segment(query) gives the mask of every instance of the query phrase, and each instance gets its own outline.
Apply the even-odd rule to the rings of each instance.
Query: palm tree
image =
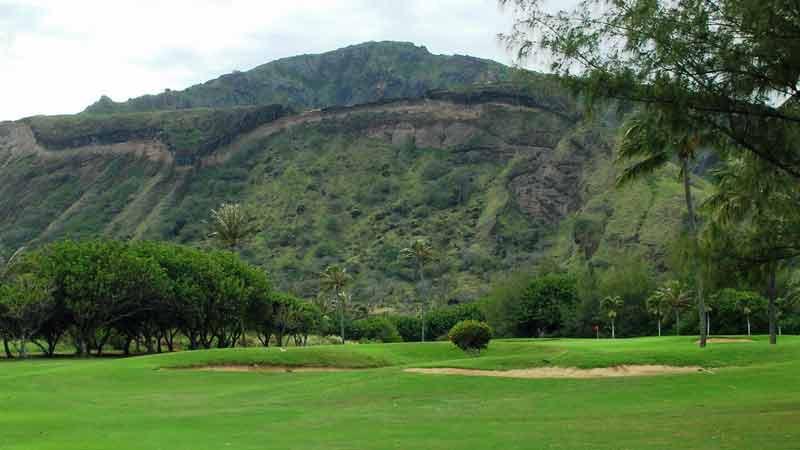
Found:
[[[669,308],[669,303],[661,290],[655,290],[657,291],[646,300],[646,307],[649,313],[653,315],[657,318],[658,337],[662,337],[662,321]]]
[[[623,299],[618,295],[613,296],[606,296],[601,302],[601,307],[606,313],[611,323],[611,331],[612,339],[616,338],[615,337],[615,320],[617,316],[623,305]]]
[[[778,336],[782,336],[782,330],[781,319],[786,316],[789,316],[794,313],[796,309],[796,305],[797,297],[792,295],[788,295],[783,297],[778,298],[776,302],[776,310],[777,330]]]
[[[706,321],[706,325],[707,335],[711,337],[711,315],[715,308],[719,308],[720,304],[719,295],[710,295],[706,300],[705,305]]]
[[[707,134],[693,127],[686,122],[680,121],[659,112],[649,111],[636,114],[628,121],[625,132],[618,147],[618,161],[636,161],[624,169],[617,182],[620,186],[652,173],[661,168],[674,159],[678,160],[688,218],[688,228],[694,251],[694,270],[697,275],[698,294],[697,298],[700,323],[700,347],[705,347],[707,338],[705,305],[702,290],[703,281],[697,266],[697,225],[691,185],[691,165],[701,144],[707,143]]]
[[[748,336],[751,336],[751,314],[762,307],[763,298],[759,295],[753,292],[740,292],[738,293],[735,305],[745,316]]]
[[[684,284],[677,280],[670,280],[657,290],[657,295],[663,297],[665,302],[675,315],[675,319],[676,335],[680,335],[680,313],[688,307],[690,303],[692,293]]]
[[[711,211],[712,227],[706,227],[718,233],[711,237],[720,240],[726,239],[728,245],[722,245],[719,252],[726,258],[736,260],[739,265],[763,278],[768,304],[770,344],[777,344],[777,319],[778,311],[776,278],[782,264],[800,255],[800,249],[797,244],[800,239],[800,216],[797,205],[800,200],[800,193],[787,175],[752,156],[744,156],[728,160],[713,172],[717,180],[715,192],[706,200],[703,206]]]
[[[256,230],[251,224],[251,221],[241,205],[237,203],[223,203],[220,208],[211,210],[211,224],[212,232],[209,237],[216,239],[222,246],[231,250],[236,248]]]
[[[400,255],[403,259],[414,262],[416,269],[420,285],[425,289],[425,284],[424,269],[426,264],[434,258],[432,246],[424,239],[417,239],[412,242],[411,246],[401,250]],[[426,299],[423,298],[421,312],[421,341],[425,342],[425,317],[426,309],[425,307]]]
[[[339,305],[340,332],[343,345],[345,342],[345,329],[344,325],[345,307],[345,302],[352,298],[345,293],[345,288],[351,280],[351,276],[347,272],[346,268],[339,265],[334,264],[327,267],[321,274],[321,285],[323,290],[327,292],[332,292],[334,296],[334,301]]]

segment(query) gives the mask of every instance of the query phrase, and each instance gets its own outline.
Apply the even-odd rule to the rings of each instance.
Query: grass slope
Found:
[[[800,337],[784,337],[778,347],[770,347],[761,336],[754,343],[714,344],[705,351],[695,348],[692,337],[619,340],[495,341],[480,358],[468,358],[445,343],[325,346],[281,352],[276,349],[247,349],[190,352],[116,360],[0,362],[0,422],[4,424],[0,450],[77,449],[256,449],[267,448],[320,449],[472,448],[543,449],[705,449],[795,448],[800,435],[800,391],[795,387],[800,367]],[[719,368],[712,374],[585,380],[526,380],[409,374],[401,371],[402,367],[439,366],[492,369],[543,365],[545,360],[557,365],[592,367],[623,363],[697,364]],[[331,373],[225,373],[155,369],[162,367],[234,362],[380,368]]]

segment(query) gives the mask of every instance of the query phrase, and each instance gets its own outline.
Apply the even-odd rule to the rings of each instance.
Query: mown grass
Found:
[[[7,361],[0,363],[0,449],[253,449],[273,448],[290,449],[483,449],[695,449],[797,448],[800,396],[797,381],[800,370],[800,337],[783,337],[779,345],[771,348],[761,336],[751,343],[713,344],[704,351],[696,348],[691,337],[618,340],[495,341],[481,357],[469,357],[445,343],[327,346],[299,349],[243,349],[188,352],[124,359]],[[580,380],[556,379],[529,380],[411,374],[401,371],[403,367],[440,366],[492,369],[546,365],[596,367],[621,363],[651,363],[718,367],[712,373],[666,376]],[[234,363],[348,367],[365,369],[330,373],[229,373],[159,369],[170,367]]]

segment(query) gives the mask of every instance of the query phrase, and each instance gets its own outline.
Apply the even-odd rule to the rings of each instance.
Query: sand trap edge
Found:
[[[474,376],[528,379],[557,379],[561,378],[574,379],[584,379],[618,377],[649,376],[698,373],[714,373],[699,366],[634,365],[619,365],[614,367],[586,369],[558,367],[547,367],[523,369],[503,370],[505,371],[449,368],[408,368],[403,371],[411,373],[434,375],[451,375]]]

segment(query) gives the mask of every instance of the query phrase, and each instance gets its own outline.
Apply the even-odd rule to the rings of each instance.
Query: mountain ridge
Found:
[[[406,42],[381,41],[358,44],[319,54],[305,54],[278,59],[245,71],[235,71],[185,89],[135,97],[124,102],[115,102],[105,96],[85,109],[86,113],[136,112],[186,108],[246,106],[275,103],[302,109],[341,105],[346,106],[372,102],[385,99],[418,97],[428,90],[485,82],[508,81],[511,69],[494,61],[461,55],[433,55],[425,47]]]
[[[318,273],[329,263],[353,260],[354,297],[372,307],[405,305],[415,294],[414,271],[400,260],[398,251],[418,236],[430,239],[440,257],[430,268],[431,292],[440,302],[465,301],[479,297],[497,276],[534,266],[544,258],[611,265],[621,250],[633,251],[653,261],[663,258],[666,243],[681,230],[681,191],[671,167],[650,180],[636,183],[624,191],[616,190],[612,149],[619,124],[611,114],[585,118],[574,98],[547,75],[528,74],[527,83],[468,83],[400,99],[383,97],[356,105],[336,105],[309,109],[271,105],[47,116],[0,124],[0,210],[9,212],[0,217],[0,254],[21,245],[36,245],[56,239],[101,236],[123,239],[165,239],[199,246],[209,245],[205,222],[211,209],[223,202],[241,202],[258,221],[260,231],[240,250],[244,257],[269,271],[279,287],[307,297],[316,296]],[[258,115],[261,110],[281,113]]]

